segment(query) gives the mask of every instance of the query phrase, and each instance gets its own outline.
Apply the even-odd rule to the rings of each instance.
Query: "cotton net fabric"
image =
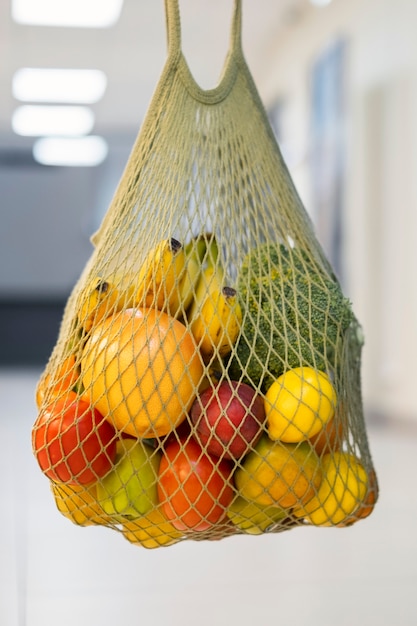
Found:
[[[299,526],[348,526],[369,514],[376,502],[378,489],[367,438],[361,393],[362,330],[315,235],[313,225],[292,181],[242,51],[241,33],[242,1],[234,2],[229,52],[217,87],[203,91],[193,78],[181,48],[179,1],[165,0],[168,41],[167,60],[116,192],[99,229],[92,238],[94,250],[67,302],[57,341],[38,386],[39,415],[32,432],[34,451],[51,486],[58,509],[78,525],[101,524],[118,531],[138,546],[157,547],[185,540],[219,539],[237,534],[277,533]],[[200,363],[184,397],[183,384],[193,358],[180,347],[163,354],[167,370],[155,365],[149,346],[169,316],[167,330],[172,343],[173,318],[193,337],[192,319],[181,300],[175,311],[164,306],[168,281],[143,271],[163,242],[175,242],[183,251],[202,241],[201,272],[192,274],[190,301],[197,299],[198,281],[210,264],[239,306],[239,330],[228,349],[201,355],[195,338],[195,347]],[[204,390],[220,405],[219,385],[232,388],[231,382],[249,386],[261,406],[258,432],[239,455],[219,430],[209,435],[219,445],[208,447],[190,413],[196,404],[205,417],[209,410],[201,398]],[[95,458],[85,452],[80,428],[68,448],[64,413],[81,398],[85,404],[76,413],[75,424],[88,405],[113,429],[110,441],[97,438],[105,453],[105,468],[95,473]],[[149,431],[137,427],[136,402],[147,415],[147,398],[159,399],[160,412],[167,411],[172,399],[167,390],[178,399],[178,418],[164,418],[172,425],[158,430],[159,417],[149,413]],[[136,359],[132,311],[141,310],[148,364],[141,375]],[[289,416],[278,402],[285,391],[295,407]],[[120,350],[108,366],[109,333]],[[212,308],[217,330],[223,319],[217,299]],[[173,290],[187,270],[186,260],[173,279]],[[277,436],[275,417],[288,425]],[[303,414],[308,413],[315,427],[308,431]],[[277,403],[267,398],[275,382]],[[55,435],[45,427],[55,417]],[[215,332],[206,317],[206,333]],[[100,392],[92,378],[101,376]],[[74,470],[75,453],[81,454],[79,464]],[[231,421],[223,403],[221,416]],[[306,389],[310,390],[312,401],[303,399]],[[243,429],[233,436],[246,439]],[[99,433],[97,419],[91,433]],[[323,418],[325,402],[331,407]],[[255,412],[253,401],[247,412]]]

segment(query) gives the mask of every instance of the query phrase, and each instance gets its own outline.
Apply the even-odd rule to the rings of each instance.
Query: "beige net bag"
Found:
[[[237,534],[273,533],[304,525],[347,526],[370,514],[377,498],[377,483],[367,442],[360,390],[361,329],[318,243],[276,143],[241,48],[241,1],[235,1],[230,48],[218,87],[204,92],[194,81],[181,51],[178,0],[166,0],[169,57],[112,203],[94,240],[95,249],[68,301],[58,340],[37,388],[38,417],[32,431],[34,453],[51,486],[58,510],[78,525],[102,524],[121,532],[130,541],[150,548],[187,540],[218,539]]]

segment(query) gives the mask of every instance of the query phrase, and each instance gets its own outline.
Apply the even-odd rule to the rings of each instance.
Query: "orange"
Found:
[[[237,491],[244,498],[262,506],[278,506],[282,508],[291,508],[306,503],[314,496],[321,481],[321,472],[319,459],[311,445],[307,441],[299,444],[287,444],[280,442],[274,442],[264,436],[250,453],[244,459],[242,466],[238,467],[234,475]]]
[[[76,359],[75,355],[69,355],[61,362],[53,373],[47,374],[41,378],[37,386],[36,393],[36,403],[39,409],[47,397],[48,402],[53,399],[62,397],[72,390],[76,383],[79,376],[79,370],[76,364]]]
[[[155,309],[129,309],[103,321],[92,329],[91,336],[84,349],[81,361],[82,379],[86,394],[90,395],[93,404],[98,411],[109,419],[117,429],[133,436],[150,438],[165,436],[183,421],[194,399],[203,375],[203,364],[192,335],[182,323],[165,313]]]
[[[331,420],[330,419],[317,434],[310,438],[310,441],[318,455],[321,456],[327,453],[336,451],[341,448],[344,434],[343,422],[335,415]]]
[[[102,509],[97,501],[96,494],[96,488],[95,484],[88,486],[70,485],[58,483],[51,483],[51,489],[58,509],[67,519],[80,526],[116,524],[118,520],[107,515]]]

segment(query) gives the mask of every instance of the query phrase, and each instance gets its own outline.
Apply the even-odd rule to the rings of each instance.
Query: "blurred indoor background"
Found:
[[[0,432],[6,452],[0,462],[6,497],[2,501],[0,552],[0,623],[5,626],[96,626],[129,619],[138,624],[228,624],[271,623],[376,626],[417,624],[413,595],[417,579],[417,544],[411,524],[417,512],[415,496],[417,401],[414,393],[417,345],[417,0],[243,0],[243,50],[285,159],[320,239],[366,332],[362,376],[365,412],[381,487],[380,510],[339,539],[338,530],[296,530],[285,536],[232,540],[209,546],[179,546],[151,553],[132,547],[109,531],[73,528],[55,512],[45,481],[31,460],[29,434],[35,414],[33,399],[35,382],[54,345],[65,301],[91,253],[90,238],[108,207],[143,119],[166,58],[164,0],[0,0]],[[228,45],[233,0],[180,0],[184,54],[197,81],[204,88],[216,86]]]

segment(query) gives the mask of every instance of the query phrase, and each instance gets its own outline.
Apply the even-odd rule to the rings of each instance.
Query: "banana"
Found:
[[[181,296],[179,287],[186,260],[185,250],[182,244],[174,238],[161,240],[149,253],[137,277],[137,287],[134,300],[137,306],[155,307],[161,310],[167,310],[171,315],[176,316],[181,307]]]
[[[219,252],[217,243],[213,236],[208,244],[206,252],[207,264],[203,269],[197,285],[195,296],[190,308],[188,319],[190,329],[196,341],[205,360],[211,359],[214,354],[221,358],[227,355],[231,350],[239,334],[242,321],[242,313],[235,288],[224,286],[225,277],[223,268],[219,262]]]
[[[221,290],[224,280],[224,271],[218,259],[219,255],[218,245],[214,236],[210,236],[206,241],[205,249],[201,263],[200,272],[197,284],[194,289],[194,295],[188,313],[188,317],[190,320],[198,317],[200,309],[208,294]]]
[[[81,292],[78,319],[84,331],[89,332],[93,326],[111,314],[128,307],[132,305],[132,296],[131,289],[123,287],[122,281],[117,279],[117,276],[111,276],[108,280],[102,277],[97,277],[91,280]]]
[[[200,277],[202,272],[203,262],[207,247],[207,241],[205,237],[201,236],[193,239],[185,246],[185,255],[186,257],[183,274],[179,286],[179,291],[181,306],[181,312],[184,317],[193,300]]]
[[[238,301],[236,289],[225,286],[220,289],[211,290],[207,295],[199,309],[198,314],[191,321],[190,328],[196,342],[199,347],[204,358],[209,359],[215,354],[222,358],[227,355],[231,351],[240,331],[242,320],[242,313],[240,305]]]

